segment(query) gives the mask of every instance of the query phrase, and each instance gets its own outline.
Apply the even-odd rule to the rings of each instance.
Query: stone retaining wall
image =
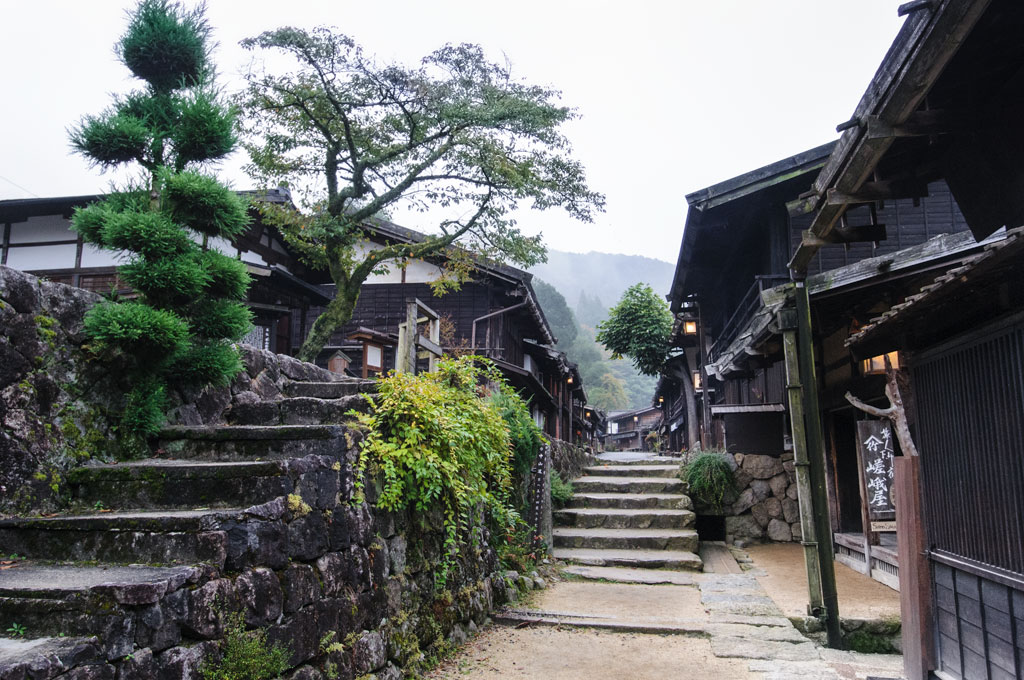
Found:
[[[792,452],[784,452],[781,457],[736,453],[723,453],[735,473],[736,492],[727,496],[723,511],[716,512],[697,503],[697,514],[721,514],[725,516],[726,542],[761,540],[785,542],[801,540],[795,471]],[[697,452],[683,454],[684,463]]]
[[[584,467],[593,463],[593,453],[590,448],[577,445],[557,439],[551,439],[551,445],[552,469],[558,472],[565,481],[570,481],[582,475]]]
[[[54,509],[59,505],[66,471],[90,458],[117,454],[113,427],[127,386],[119,383],[118,377],[84,352],[83,316],[102,297],[86,290],[50,282],[0,264],[0,461],[0,514],[20,511]],[[246,368],[229,387],[170,393],[169,424],[193,425],[222,424],[230,407],[279,397],[286,383],[351,380],[291,357],[241,345],[242,359]]]

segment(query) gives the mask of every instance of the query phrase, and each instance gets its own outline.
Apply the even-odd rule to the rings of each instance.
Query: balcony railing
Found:
[[[760,295],[763,291],[778,285],[786,283],[791,279],[786,275],[757,275],[755,280],[717,336],[709,352],[709,358],[714,359],[735,340],[739,332],[761,305]]]

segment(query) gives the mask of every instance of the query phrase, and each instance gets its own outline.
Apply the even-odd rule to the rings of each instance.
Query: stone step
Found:
[[[187,590],[176,595],[182,588],[196,584],[203,576],[205,568],[188,566],[176,567],[43,565],[21,562],[0,573],[0,625],[5,629],[15,622],[25,627],[27,636],[76,635],[94,635],[107,659],[121,659],[133,650],[137,637],[141,646],[147,646],[146,631],[155,624],[144,615],[138,620],[139,607],[154,605],[167,595],[172,595],[165,603],[180,601],[182,610],[187,609]],[[172,631],[163,630],[165,636]]]
[[[673,509],[617,509],[595,508],[567,508],[553,512],[556,525],[583,528],[684,529],[694,526],[696,516],[691,510]]]
[[[692,501],[689,496],[681,494],[645,493],[576,493],[568,503],[568,509],[581,508],[638,509],[681,509],[690,510],[693,506]]]
[[[94,561],[116,564],[181,564],[210,563],[222,568],[225,564],[229,547],[228,526],[242,519],[243,510],[133,511],[32,518],[14,518],[0,520],[0,545],[5,553],[15,553],[35,560],[87,562]],[[253,537],[246,535],[241,537],[245,540]]]
[[[574,492],[579,493],[628,493],[633,494],[656,493],[685,493],[685,485],[680,479],[634,476],[630,477],[620,476],[591,476],[587,475],[576,479],[572,481]]]
[[[249,404],[234,405],[226,415],[229,424],[262,426],[281,425],[315,425],[347,422],[352,419],[351,411],[366,412],[370,406],[365,394],[356,394],[336,399],[324,399],[312,397],[295,397],[272,401],[265,401]]]
[[[647,453],[633,452],[607,452],[596,455],[596,464],[601,465],[637,465],[641,466],[654,465],[673,465],[678,468],[681,462],[681,457],[665,456]]]
[[[262,503],[294,491],[294,482],[288,474],[288,461],[244,461],[212,462],[172,459],[146,459],[122,463],[84,466],[71,471],[68,476],[73,499],[83,506],[115,509],[225,507],[245,507]]]
[[[216,461],[230,461],[298,458],[313,454],[342,458],[350,448],[350,437],[346,437],[347,429],[339,425],[310,425],[240,426],[179,426],[164,428],[159,435],[157,445],[157,454],[163,457],[178,459],[194,459]]]
[[[699,540],[696,531],[687,529],[631,529],[558,527],[553,530],[554,546],[560,548],[606,549],[617,550],[659,550],[696,552]]]
[[[95,638],[89,637],[44,637],[33,639],[14,639],[0,638],[0,678],[18,680],[25,678],[38,678],[73,677],[68,672],[103,660],[103,653]],[[100,677],[86,673],[76,676],[81,678]]]
[[[661,550],[613,550],[574,548],[556,548],[552,550],[555,558],[569,563],[596,566],[609,566],[654,569],[668,569],[682,571],[701,571],[702,563],[698,555],[689,551]]]
[[[372,394],[377,392],[377,382],[373,380],[354,379],[334,382],[291,382],[284,385],[284,393],[291,397],[307,397],[330,400],[343,398],[359,394]]]
[[[584,468],[585,475],[594,476],[609,476],[677,478],[680,470],[679,465],[608,464],[599,464]]]

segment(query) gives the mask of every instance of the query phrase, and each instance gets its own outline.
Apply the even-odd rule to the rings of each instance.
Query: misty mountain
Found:
[[[580,293],[585,291],[587,298],[596,298],[604,309],[608,309],[616,304],[624,291],[633,284],[640,282],[649,284],[656,293],[663,296],[668,292],[674,271],[674,264],[641,256],[592,252],[582,254],[551,250],[548,254],[548,262],[531,268],[530,272],[552,285],[563,295],[570,306],[576,308],[580,301]]]

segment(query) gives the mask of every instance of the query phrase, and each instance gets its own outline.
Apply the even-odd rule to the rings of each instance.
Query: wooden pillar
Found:
[[[798,346],[796,335],[797,323],[795,309],[787,308],[779,313],[779,322],[783,332],[787,392],[790,414],[792,443],[794,451],[794,459],[801,530],[801,544],[804,548],[805,566],[807,574],[809,603],[808,611],[811,615],[820,616],[823,606],[820,573],[820,565],[817,544],[806,438],[802,386],[800,376]]]
[[[400,326],[398,347],[396,349],[396,364],[395,369],[397,373],[415,373],[418,306],[415,300],[407,300],[406,322]]]
[[[842,636],[840,626],[834,566],[834,548],[829,515],[824,466],[825,462],[824,441],[813,349],[809,298],[805,281],[795,281],[794,293],[797,321],[797,338],[800,378],[802,386],[808,465],[814,514],[825,623],[829,647],[842,648]]]
[[[909,680],[927,680],[930,670],[936,666],[933,632],[931,580],[930,569],[926,555],[926,543],[923,522],[923,509],[920,491],[920,456],[904,456],[894,457],[894,481],[893,488],[896,507],[898,551],[902,627],[901,632],[905,676]]]

